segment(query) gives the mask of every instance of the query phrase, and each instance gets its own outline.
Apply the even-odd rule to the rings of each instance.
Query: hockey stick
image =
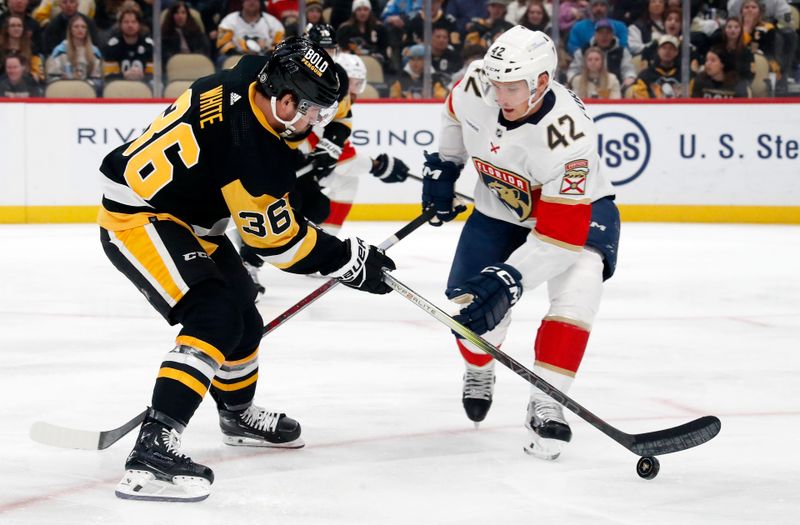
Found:
[[[272,320],[263,327],[263,337],[286,322],[330,290],[340,282],[334,278],[330,278],[325,283]],[[379,245],[379,248],[384,250],[388,249],[425,223],[436,214],[434,208],[429,208],[416,218],[399,230],[392,236]]]
[[[399,281],[388,272],[384,272],[384,280],[391,288],[488,354],[587,422],[633,453],[642,456],[652,456],[676,452],[700,445],[712,439],[720,432],[721,421],[715,416],[705,416],[675,427],[657,431],[639,434],[630,434],[623,432],[609,424],[551,385],[539,376],[455,320],[446,313]]]
[[[470,203],[474,203],[474,199],[464,194],[455,191],[455,196],[462,200]],[[423,177],[409,173],[407,177],[421,182],[423,181]]]
[[[87,450],[101,450],[108,447],[139,426],[144,419],[146,410],[120,427],[106,431],[81,430],[63,427],[40,421],[35,422],[30,429],[30,436],[32,440],[44,444],[64,448],[71,448]],[[262,338],[284,323],[339,284],[338,280],[331,277],[328,281],[264,326]],[[425,223],[436,213],[432,208],[425,211],[420,215],[383,242],[379,247],[385,250],[397,243]]]
[[[34,422],[30,430],[30,439],[43,444],[64,448],[70,448],[88,450],[101,450],[109,447],[142,423],[145,417],[146,411],[143,411],[125,424],[115,429],[104,431],[96,431],[67,428],[41,421]]]

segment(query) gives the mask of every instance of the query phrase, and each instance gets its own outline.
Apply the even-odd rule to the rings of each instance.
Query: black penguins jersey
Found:
[[[117,148],[105,157],[100,168],[103,175],[103,204],[98,219],[100,226],[111,231],[126,230],[158,220],[172,220],[191,230],[198,237],[213,241],[213,237],[224,234],[228,221],[232,217],[243,240],[268,262],[280,268],[297,273],[329,272],[341,266],[348,256],[344,243],[336,238],[309,226],[301,215],[294,212],[288,195],[295,183],[296,151],[281,138],[255,104],[256,85],[254,79],[267,62],[264,57],[246,56],[234,68],[197,80],[136,139]]]

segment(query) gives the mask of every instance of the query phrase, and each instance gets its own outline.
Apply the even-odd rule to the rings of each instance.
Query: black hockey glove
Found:
[[[464,165],[457,165],[453,162],[441,160],[438,153],[429,154],[425,152],[425,160],[423,172],[422,206],[424,211],[433,206],[437,214],[428,222],[434,226],[439,226],[445,222],[451,221],[459,214],[466,210],[466,206],[455,197],[455,184]]]
[[[331,141],[327,139],[321,139],[314,150],[308,154],[308,159],[312,166],[311,174],[318,180],[319,180],[330,174],[333,170],[342,152],[342,148]]]
[[[495,328],[505,316],[510,308],[518,301],[522,294],[523,288],[521,282],[522,277],[519,271],[507,264],[497,264],[485,268],[476,276],[469,279],[461,285],[447,290],[446,294],[448,298],[459,304],[470,303],[461,309],[460,313],[454,316],[455,320],[469,328],[474,332],[481,335]]]
[[[327,276],[336,278],[344,285],[363,291],[376,294],[387,294],[393,289],[383,282],[383,269],[392,270],[397,269],[394,261],[383,253],[383,251],[374,246],[368,244],[360,238],[352,237],[345,241],[349,254],[348,261],[337,270],[330,272]]]
[[[395,157],[391,157],[385,154],[381,154],[376,157],[375,161],[377,162],[369,172],[383,182],[388,183],[402,182],[406,180],[409,172],[408,166],[401,160]]]

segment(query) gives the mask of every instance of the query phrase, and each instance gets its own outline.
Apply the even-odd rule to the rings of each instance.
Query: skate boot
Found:
[[[492,398],[495,381],[494,365],[494,361],[482,367],[479,367],[466,363],[466,369],[463,378],[463,386],[462,401],[464,409],[468,418],[475,423],[476,429],[480,422],[484,420],[492,404]]]
[[[148,412],[133,449],[126,460],[126,472],[116,488],[115,493],[119,498],[140,500],[192,502],[204,500],[208,497],[214,478],[212,470],[208,467],[194,462],[188,457],[178,452],[183,426],[169,417],[150,408]]]
[[[563,445],[571,440],[572,432],[563,415],[562,406],[545,394],[531,396],[528,406],[525,427],[529,430],[530,442],[523,448],[526,453],[542,459],[553,460],[559,457]]]
[[[260,282],[258,273],[260,268],[247,262],[243,260],[243,266],[247,271],[256,286],[258,293],[255,302],[257,302],[261,299],[265,292],[265,288]]]
[[[247,446],[285,448],[300,448],[304,446],[304,442],[300,439],[301,429],[300,424],[282,413],[271,412],[255,405],[250,405],[247,409],[240,411],[219,410],[220,426],[224,436],[224,443],[233,446]]]

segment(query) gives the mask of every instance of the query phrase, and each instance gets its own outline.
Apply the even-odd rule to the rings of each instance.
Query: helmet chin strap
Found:
[[[534,91],[528,99],[528,109],[526,113],[530,111],[535,105],[539,103],[549,90],[549,83],[547,88],[542,90],[542,94],[537,97],[537,90]],[[538,78],[537,81],[538,84]]]
[[[279,134],[283,137],[287,137],[291,135],[296,132],[296,131],[293,125],[299,121],[303,117],[299,111],[296,112],[294,117],[291,121],[287,121],[282,119],[278,116],[276,104],[278,99],[273,95],[270,99],[270,105],[273,116],[278,121],[285,126],[285,130]]]

